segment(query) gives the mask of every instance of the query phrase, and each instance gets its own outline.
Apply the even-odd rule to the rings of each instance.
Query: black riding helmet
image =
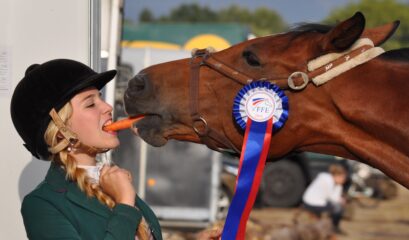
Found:
[[[116,75],[116,69],[101,73],[97,73],[84,64],[73,60],[63,59],[56,59],[41,64],[34,64],[26,69],[25,76],[17,85],[14,91],[11,101],[11,115],[13,123],[17,131],[24,141],[24,146],[37,158],[45,160],[50,156],[47,145],[44,139],[45,131],[51,119],[49,112],[54,108],[57,112],[73,97],[82,90],[92,86],[100,90]]]

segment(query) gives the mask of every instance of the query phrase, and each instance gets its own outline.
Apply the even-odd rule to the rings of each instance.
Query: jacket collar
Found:
[[[72,202],[99,215],[106,217],[109,217],[112,211],[106,206],[102,204],[94,197],[89,197],[78,187],[77,183],[67,179],[66,176],[66,172],[59,164],[52,163],[44,181],[50,186],[53,191],[63,194]]]
[[[53,191],[60,192],[62,193],[67,191],[67,187],[70,182],[66,177],[66,172],[60,165],[53,163],[52,162],[45,178],[45,182],[50,186]]]

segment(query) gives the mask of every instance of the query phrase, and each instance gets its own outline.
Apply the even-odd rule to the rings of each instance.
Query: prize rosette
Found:
[[[239,91],[234,100],[233,111],[233,115],[238,125],[244,130],[246,129],[246,124],[249,116],[253,121],[260,122],[267,121],[268,119],[273,118],[273,132],[275,132],[283,126],[288,117],[288,98],[282,90],[277,86],[265,81],[256,81],[244,86],[240,91]]]
[[[281,128],[284,124],[288,117],[288,99],[282,90],[277,86],[268,82],[262,81],[256,81],[244,86],[234,99],[233,114],[236,121],[245,132],[241,152],[239,167],[235,192],[227,215],[222,235],[222,240],[244,240],[245,236],[246,224],[251,210],[255,201],[262,177],[266,159],[269,151],[272,134]]]

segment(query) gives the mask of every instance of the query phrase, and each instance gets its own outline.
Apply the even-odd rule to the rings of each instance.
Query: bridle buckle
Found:
[[[192,118],[193,122],[192,126],[195,132],[200,136],[206,136],[208,134],[209,130],[209,129],[208,125],[206,121],[203,117],[200,116],[193,119]],[[197,126],[201,123],[203,126],[203,128],[201,132],[200,126]]]
[[[291,89],[296,90],[300,90],[304,89],[307,85],[309,81],[309,78],[307,74],[303,72],[297,71],[298,72],[293,72],[288,78],[288,85]],[[294,82],[294,78],[298,78],[296,77],[301,77],[303,81],[304,82],[300,85],[298,85],[296,86]]]

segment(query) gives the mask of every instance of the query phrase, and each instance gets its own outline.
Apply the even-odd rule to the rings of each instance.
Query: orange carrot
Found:
[[[103,127],[103,130],[108,131],[116,131],[129,128],[136,122],[140,120],[145,117],[142,114],[141,116],[133,117],[120,120],[112,123]]]

